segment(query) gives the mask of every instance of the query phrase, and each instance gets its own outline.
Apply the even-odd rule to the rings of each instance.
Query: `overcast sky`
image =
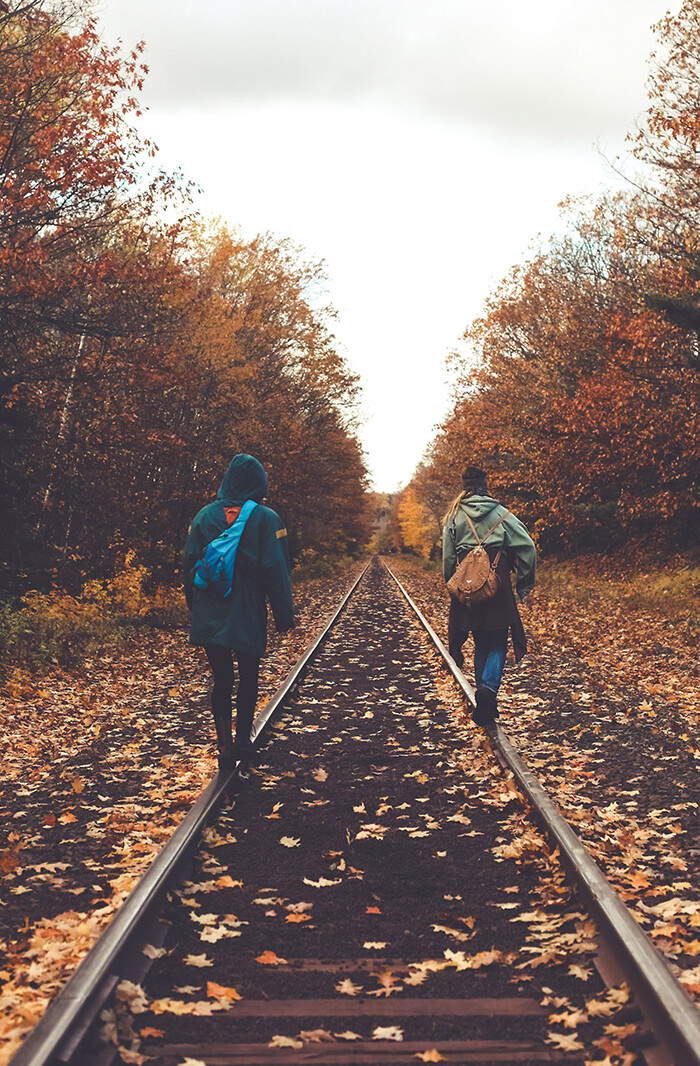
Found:
[[[408,480],[450,402],[444,359],[497,282],[538,237],[557,228],[557,205],[566,195],[593,192],[615,181],[598,150],[613,158],[624,151],[624,138],[646,105],[647,58],[655,43],[650,27],[669,7],[660,0],[417,0],[100,0],[104,39],[131,45],[144,38],[150,71],[144,91],[144,129],[159,145],[164,166],[179,166],[202,187],[201,211],[222,216],[248,236],[268,230],[291,238],[327,264],[330,298],[341,314],[337,334],[343,352],[363,380],[365,422],[362,437],[377,489],[390,491]]]

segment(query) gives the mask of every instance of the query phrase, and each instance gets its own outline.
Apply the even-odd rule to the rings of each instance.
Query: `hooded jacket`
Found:
[[[185,593],[191,612],[191,644],[217,644],[259,658],[264,654],[267,644],[267,599],[271,606],[276,628],[282,630],[290,628],[294,623],[286,529],[276,512],[261,503],[267,491],[267,477],[260,462],[250,455],[240,454],[233,458],[224,476],[215,501],[202,508],[193,519],[184,548]],[[249,498],[259,503],[247,520],[237,551],[231,595],[225,599],[208,588],[198,588],[193,582],[195,564],[202,556],[208,544],[222,533],[234,519],[238,509]]]
[[[443,530],[443,575],[446,582],[454,573],[460,560],[478,544],[466,516],[471,520],[492,561],[501,550],[497,573],[501,580],[501,588],[495,597],[472,609],[451,600],[449,625],[450,639],[458,632],[464,633],[476,629],[495,629],[510,628],[516,662],[525,654],[527,642],[510,581],[510,570],[516,569],[516,590],[522,600],[534,587],[536,566],[536,548],[523,523],[510,513],[487,538],[488,533],[507,509],[490,496],[473,494],[462,500],[455,514],[446,521]]]

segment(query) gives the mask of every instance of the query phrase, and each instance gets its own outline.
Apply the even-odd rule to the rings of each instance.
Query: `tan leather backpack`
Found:
[[[511,514],[506,510],[498,519],[481,540],[471,519],[465,515],[478,545],[464,557],[447,583],[447,588],[451,596],[460,603],[468,607],[476,606],[494,597],[500,588],[501,583],[496,571],[501,554],[500,549],[492,563],[483,544],[507,517]]]

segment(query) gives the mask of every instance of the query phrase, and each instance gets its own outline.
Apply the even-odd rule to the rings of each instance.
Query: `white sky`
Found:
[[[666,13],[664,0],[343,0],[103,0],[99,5],[106,41],[147,42],[144,130],[159,144],[163,166],[180,167],[203,188],[200,210],[224,218],[247,236],[266,230],[291,238],[327,264],[330,298],[341,314],[336,335],[349,361],[363,380],[365,421],[362,437],[377,489],[388,492],[408,480],[450,402],[444,359],[495,285],[539,234],[547,235],[557,226],[557,205],[566,195],[593,192],[614,181],[595,145],[612,158],[624,151],[624,137],[646,105],[647,56],[655,45],[650,26]]]

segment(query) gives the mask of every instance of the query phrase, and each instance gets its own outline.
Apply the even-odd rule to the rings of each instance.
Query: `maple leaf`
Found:
[[[166,949],[164,948],[157,948],[153,945],[147,944],[142,948],[142,953],[147,957],[154,960],[162,957],[167,954]]]
[[[288,960],[277,956],[275,952],[270,950],[266,950],[259,956],[255,958],[255,961],[263,965],[288,965]]]
[[[230,887],[230,888],[243,886],[243,882],[239,880],[235,880],[228,875],[219,876],[214,883],[216,888],[220,889]]]
[[[403,1030],[399,1027],[395,1026],[375,1027],[372,1033],[372,1039],[376,1040],[403,1041]]]
[[[547,1042],[552,1044],[560,1050],[565,1051],[571,1051],[584,1050],[585,1045],[580,1042],[574,1035],[562,1034],[550,1031],[547,1036]]]
[[[288,848],[296,847],[300,845],[300,839],[284,836],[280,839],[279,843]]]
[[[116,991],[116,996],[119,1001],[128,1005],[129,1009],[133,1014],[144,1013],[149,1009],[147,996],[141,986],[125,980],[120,982],[117,986]]]
[[[367,906],[365,914],[381,914],[380,908],[375,906]]]
[[[343,1040],[363,1040],[362,1036],[352,1031],[346,1031],[332,1034],[338,1039]]]
[[[326,1030],[318,1028],[318,1029],[306,1031],[302,1030],[299,1034],[299,1038],[305,1043],[333,1042],[334,1038],[332,1034]]]
[[[286,915],[285,921],[289,923],[301,923],[306,922],[311,920],[311,916],[307,914],[301,913],[291,913]]]
[[[333,886],[341,883],[341,879],[331,880],[321,877],[317,882],[306,878],[303,879],[303,883],[316,888]]]
[[[235,988],[223,986],[213,981],[208,981],[206,986],[207,996],[217,999],[221,999],[231,1001],[236,1001],[242,998]]]
[[[325,782],[329,776],[327,772],[324,768],[320,767],[315,770],[313,774],[313,778],[319,782]]]
[[[436,1048],[433,1048],[421,1053],[416,1053],[413,1057],[417,1058],[426,1063],[433,1062],[446,1061],[442,1055],[438,1052]]]
[[[171,1013],[177,1015],[183,1015],[195,1013],[194,1009],[195,1004],[173,999],[168,997],[165,997],[151,1002],[149,1010],[154,1014]]]
[[[588,1015],[584,1012],[580,1010],[575,1010],[571,1011],[563,1011],[557,1014],[551,1014],[548,1019],[550,1024],[562,1024],[566,1028],[576,1029],[579,1025],[588,1021]]]
[[[186,956],[183,961],[185,965],[200,967],[205,967],[212,966],[213,962],[204,954],[196,955],[190,954]]]
[[[119,1056],[123,1062],[135,1064],[135,1066],[142,1066],[146,1062],[148,1057],[134,1049],[127,1049],[118,1044],[117,1049]]]
[[[158,1038],[162,1038],[164,1035],[164,1031],[153,1027],[149,1026],[139,1030],[139,1035],[144,1039],[149,1037]]]
[[[362,986],[354,984],[351,979],[347,978],[335,985],[335,990],[345,995],[355,996],[362,992]]]
[[[304,1043],[302,1040],[275,1034],[267,1045],[270,1047],[278,1047],[285,1048],[300,1049],[304,1047]]]
[[[379,950],[383,949],[387,947],[387,942],[371,941],[367,941],[362,944],[364,949],[372,950],[374,949]]]
[[[583,981],[587,981],[592,975],[592,970],[586,967],[583,967],[576,964],[571,964],[568,969],[568,974],[577,978]]]
[[[206,926],[200,933],[200,940],[209,943],[215,943],[224,938],[232,938],[241,936],[240,931],[232,930],[223,925],[216,927]]]

